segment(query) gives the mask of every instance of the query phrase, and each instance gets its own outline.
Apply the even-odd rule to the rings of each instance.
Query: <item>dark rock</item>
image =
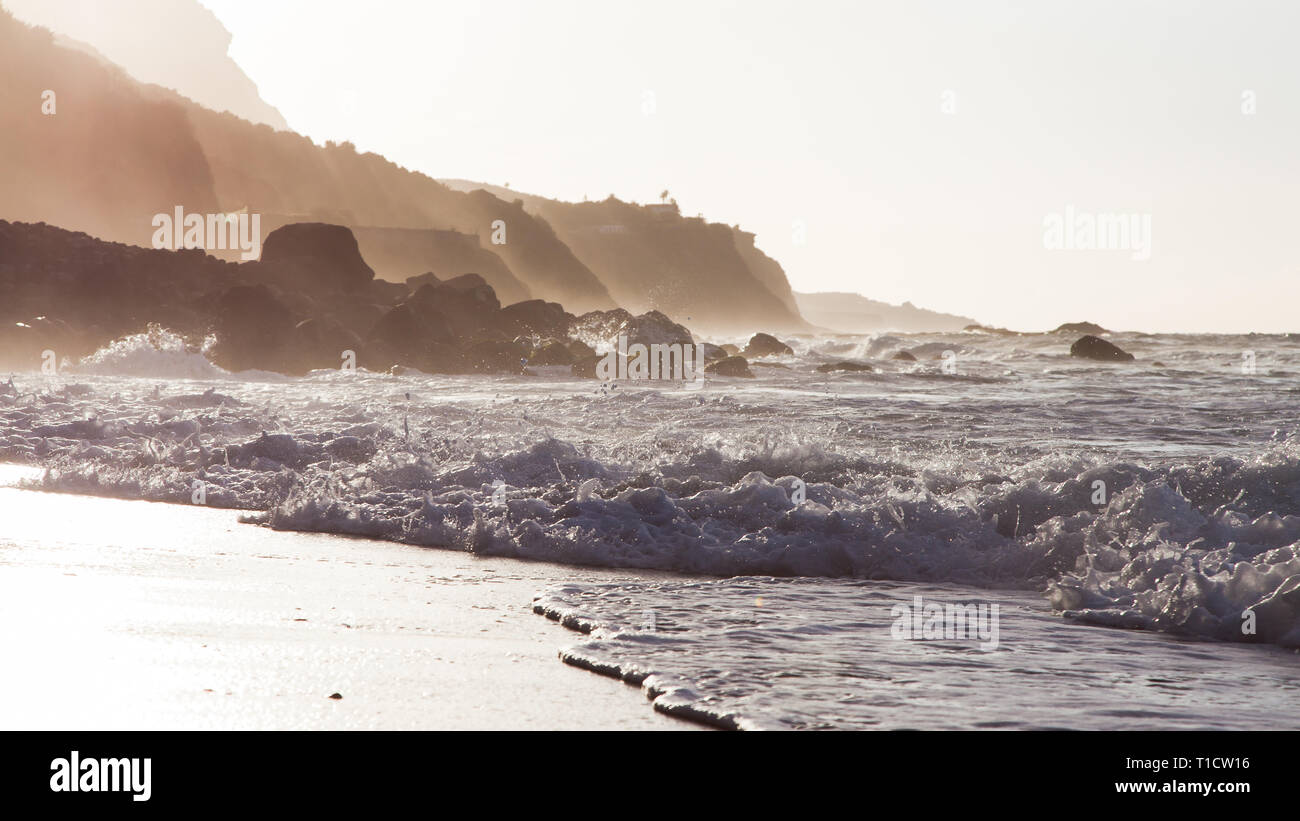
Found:
[[[850,361],[839,361],[841,362],[823,364],[817,367],[816,371],[820,373],[843,372],[869,372],[873,371],[872,366],[862,363],[858,363]]]
[[[578,317],[571,323],[570,334],[615,344],[620,334],[627,337],[629,346],[635,344],[694,344],[693,336],[687,328],[673,321],[661,312],[653,311],[637,316],[632,315],[623,308],[604,311],[592,311]]]
[[[298,317],[305,317],[314,316],[321,312],[320,303],[310,295],[302,291],[291,290],[287,291],[277,286],[273,285],[271,289],[276,298],[288,308],[291,314]],[[353,295],[348,295],[344,299],[355,299]]]
[[[392,306],[406,299],[410,291],[407,286],[401,283],[396,283],[376,278],[370,284],[368,289],[370,297],[380,305]]]
[[[39,368],[42,350],[54,350],[59,361],[75,360],[123,336],[144,332],[151,321],[184,336],[200,338],[210,333],[218,297],[238,282],[243,266],[210,257],[199,250],[167,251],[102,241],[83,233],[68,231],[44,224],[11,223],[0,219],[0,367],[22,369]],[[42,316],[76,330],[70,339],[63,328],[56,329],[53,341],[25,331],[18,323],[36,328],[33,318]],[[36,364],[25,348],[35,343]]]
[[[500,328],[509,335],[530,334],[546,337],[565,337],[569,332],[570,323],[575,319],[558,303],[545,301],[538,299],[519,302],[502,308],[498,319]]]
[[[65,359],[72,359],[89,352],[75,331],[64,321],[42,316],[18,322],[0,323],[0,369],[24,371],[41,369],[45,362],[44,351],[54,351],[54,366],[60,367]]]
[[[392,308],[376,323],[367,340],[365,366],[373,370],[386,370],[394,366],[412,367],[431,373],[460,373],[464,366],[462,356],[454,344],[454,337],[440,312],[407,302]]]
[[[383,315],[372,330],[370,336],[370,340],[401,345],[428,340],[445,343],[453,342],[454,337],[443,315],[438,311],[420,303],[406,302],[394,307]]]
[[[709,343],[700,343],[704,350],[704,357],[706,362],[712,361],[725,358],[730,355],[737,355],[734,353],[728,353],[723,347]]]
[[[578,359],[564,342],[556,341],[551,341],[543,344],[528,357],[528,365],[542,366],[565,365],[571,365]]]
[[[351,298],[345,298],[338,301],[332,301],[325,305],[323,317],[334,320],[349,330],[364,338],[381,318],[385,314],[394,306],[376,304],[368,301]]]
[[[1113,344],[1096,336],[1086,335],[1075,341],[1071,347],[1070,356],[1098,361],[1117,362],[1134,361],[1134,356],[1124,351]]]
[[[916,362],[917,360],[913,354],[908,351],[897,351],[892,357],[892,359],[897,361]]]
[[[344,352],[349,350],[360,357],[361,341],[359,336],[333,319],[310,318],[297,324],[289,341],[284,361],[289,373],[301,374],[318,369],[337,369],[344,364]]]
[[[632,315],[622,308],[615,308],[611,310],[590,310],[574,320],[568,332],[574,335],[580,334],[589,338],[611,343],[621,334],[627,333],[628,323],[632,322]]]
[[[164,403],[169,407],[180,409],[215,408],[224,406],[233,407],[239,407],[244,404],[233,397],[215,392],[215,388],[208,388],[201,394],[187,394],[168,399]]]
[[[221,296],[217,303],[214,327],[216,342],[213,348],[213,362],[230,371],[254,369],[279,370],[285,367],[284,358],[285,348],[293,336],[296,323],[288,308],[265,285],[233,286]]]
[[[376,452],[376,447],[372,442],[355,436],[346,435],[334,438],[325,447],[325,451],[335,459],[355,463],[363,463],[371,458]]]
[[[675,322],[661,312],[653,310],[632,318],[627,329],[629,344],[694,344],[693,334],[684,326]]]
[[[740,355],[741,351],[739,347],[733,344],[728,343],[720,346],[724,353],[728,356],[736,356]]]
[[[437,285],[442,282],[433,272],[427,272],[423,274],[409,277],[404,281],[409,293],[413,293],[419,289],[422,285]]]
[[[274,463],[294,468],[300,467],[322,456],[323,452],[318,446],[301,443],[289,434],[268,434],[263,432],[258,439],[242,444],[231,445],[226,448],[226,455],[231,465],[237,467],[251,467],[260,460],[264,463]]]
[[[757,333],[750,340],[745,349],[741,352],[742,356],[750,358],[766,356],[790,356],[794,353],[792,348],[774,337],[764,333]]]
[[[357,242],[350,229],[344,226],[321,223],[295,223],[280,227],[266,236],[261,257],[261,270],[283,286],[307,291],[332,290],[352,293],[365,290],[375,278],[374,272],[361,256]]]
[[[520,343],[495,340],[482,340],[469,345],[465,350],[465,360],[469,370],[479,373],[512,374],[522,374],[527,360],[528,348]]]
[[[597,378],[597,367],[604,357],[600,355],[593,354],[589,356],[577,357],[571,367],[571,372],[573,376],[592,379]]]
[[[565,342],[565,345],[576,360],[585,359],[596,355],[595,350],[581,340],[571,339]]]
[[[467,273],[452,278],[439,283],[439,287],[458,293],[467,293],[473,295],[479,301],[492,301],[499,310],[500,306],[495,292],[487,282],[478,273]]]
[[[755,378],[750,370],[748,361],[742,356],[732,356],[708,364],[705,368],[705,373],[721,376]]]
[[[442,316],[450,329],[456,336],[469,340],[504,336],[498,329],[500,306],[493,289],[476,274],[466,274],[436,285],[424,284],[408,299],[408,303],[423,312],[436,312]]]

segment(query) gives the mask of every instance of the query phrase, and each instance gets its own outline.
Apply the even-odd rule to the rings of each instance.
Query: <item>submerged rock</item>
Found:
[[[769,334],[757,333],[750,340],[745,349],[741,351],[741,355],[748,358],[767,356],[790,356],[794,353],[792,348]]]
[[[1133,361],[1135,357],[1109,342],[1092,335],[1085,335],[1074,342],[1070,350],[1070,356],[1098,361],[1119,362]]]
[[[821,365],[816,368],[817,372],[822,373],[828,373],[841,371],[846,372],[870,372],[874,370],[871,365],[849,361],[841,361],[834,363],[829,363]]]
[[[705,373],[720,376],[754,378],[754,374],[750,371],[748,362],[743,356],[732,356],[708,364],[705,368]]]

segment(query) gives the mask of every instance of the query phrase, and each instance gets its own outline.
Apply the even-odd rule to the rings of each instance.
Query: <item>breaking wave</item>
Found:
[[[114,341],[83,359],[71,369],[73,373],[118,376],[145,376],[175,379],[209,379],[223,377],[228,373],[208,360],[208,354],[215,340],[210,338],[197,348],[188,344],[180,335],[165,329],[151,328],[148,332],[130,335]]]
[[[33,461],[47,467],[44,489],[191,503],[198,482],[206,504],[248,510],[245,520],[281,529],[341,533],[496,556],[718,576],[797,576],[950,583],[1042,593],[1065,616],[1097,624],[1160,630],[1207,638],[1300,646],[1300,464],[1295,441],[1268,427],[1289,415],[1284,403],[1263,406],[1224,377],[1199,377],[1188,391],[1220,390],[1222,399],[1177,403],[1146,397],[1165,373],[1078,368],[1025,383],[1023,375],[1004,376],[1005,365],[962,364],[969,373],[918,380],[899,364],[908,395],[881,397],[882,381],[840,380],[844,395],[787,389],[792,371],[699,393],[637,387],[605,395],[589,382],[331,374],[267,384],[231,380],[178,338],[166,334],[126,339],[86,360],[77,384],[53,396],[0,395],[0,460]],[[1110,446],[1078,446],[1120,428],[1147,452],[1139,459]],[[184,380],[207,378],[208,386],[117,376],[143,372]],[[1047,398],[1029,403],[1006,395],[1032,389]],[[1233,440],[1251,445],[1220,456]]]

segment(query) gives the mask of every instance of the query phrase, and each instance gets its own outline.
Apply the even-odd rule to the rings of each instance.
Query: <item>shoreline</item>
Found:
[[[6,481],[26,468],[7,464],[0,469],[0,517],[6,524],[0,543],[0,614],[13,626],[0,641],[9,669],[26,671],[7,682],[0,728],[16,729],[704,729],[659,713],[628,685],[563,664],[558,656],[572,634],[531,611],[534,595],[564,581],[655,578],[657,574],[568,567],[323,534],[283,532],[236,522],[239,511],[18,489]]]
[[[1256,703],[1237,720],[1258,722],[1295,674],[1287,651],[1062,620],[1024,591],[967,589],[960,585],[808,577],[731,579],[553,564],[342,535],[275,530],[239,522],[240,510],[21,489],[12,483],[39,473],[39,467],[0,463],[0,615],[14,626],[0,641],[0,652],[19,673],[6,683],[0,728],[11,730],[312,729],[330,730],[455,729],[790,729],[771,719],[769,687],[744,680],[744,668],[767,643],[795,640],[786,658],[811,679],[827,677],[826,663],[864,653],[888,683],[855,697],[907,709],[869,722],[876,729],[977,729],[985,726],[1083,729],[1105,721],[1153,721],[1162,729],[1224,729],[1217,706],[1229,695]],[[941,599],[996,598],[1004,609],[1008,655],[985,656],[962,645],[889,642],[888,605],[920,593]],[[611,641],[604,626],[634,623],[648,609],[692,636],[671,658],[655,645]],[[1000,709],[947,682],[953,664],[1000,693],[1019,693],[1024,708],[989,723],[951,723],[952,707],[976,716]],[[799,656],[797,621],[811,613],[820,629],[840,624],[841,646],[829,657]],[[721,646],[717,638],[753,600],[757,590],[768,631],[750,647],[743,631]],[[816,692],[783,694],[794,714],[817,715]],[[568,586],[613,588],[586,605],[564,601]],[[733,689],[753,686],[754,705],[717,700],[718,681]],[[677,606],[683,588],[703,607],[698,621]],[[1056,652],[1065,647],[1091,674],[1060,665]],[[931,687],[943,691],[942,716],[925,715],[937,706]]]

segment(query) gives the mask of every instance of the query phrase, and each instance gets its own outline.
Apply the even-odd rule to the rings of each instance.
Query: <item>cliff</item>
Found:
[[[811,330],[797,306],[782,266],[754,246],[754,235],[734,227],[681,215],[674,204],[637,205],[611,197],[601,202],[570,203],[463,180],[443,180],[447,185],[464,191],[495,195],[500,199],[515,196],[525,209],[543,219],[586,266],[597,273],[617,302],[633,312],[657,310],[708,334],[747,334],[759,329],[789,332]]]
[[[517,290],[583,311],[615,307],[607,290],[550,228],[515,204],[482,192],[455,192],[424,175],[409,171],[373,153],[359,153],[349,144],[317,146],[306,137],[207,109],[166,88],[141,84],[124,72],[88,54],[59,46],[47,30],[28,27],[0,8],[0,68],[7,80],[0,90],[0,114],[7,127],[0,134],[0,218],[53,223],[115,241],[147,245],[153,233],[152,216],[181,206],[187,213],[247,212],[294,215],[295,220],[375,227],[451,230],[478,235],[486,243],[503,224],[505,242],[489,246],[521,285]],[[432,268],[441,277],[461,263],[443,263],[426,247],[406,260],[396,248],[385,262],[409,270]],[[50,89],[57,97],[56,113],[42,114],[42,93]]]
[[[58,43],[82,50],[118,66],[139,81],[170,88],[211,109],[231,112],[250,121],[282,129],[289,127],[281,113],[262,98],[256,85],[228,54],[232,35],[211,11],[199,3],[168,0],[50,0],[5,0],[4,4],[18,19],[59,33]],[[185,36],[169,36],[163,32],[183,32]]]

